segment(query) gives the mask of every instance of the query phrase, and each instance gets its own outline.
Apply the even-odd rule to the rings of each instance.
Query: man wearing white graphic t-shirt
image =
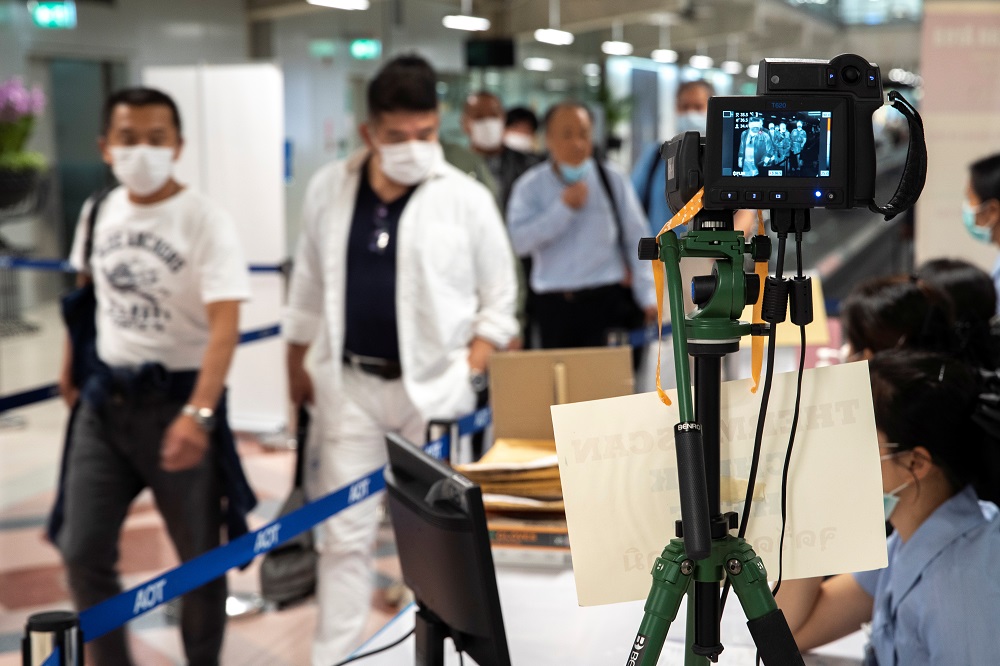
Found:
[[[245,515],[255,501],[242,473],[225,417],[224,383],[238,338],[239,303],[249,297],[249,280],[234,222],[218,205],[174,180],[171,172],[182,146],[180,117],[174,102],[162,92],[139,88],[117,92],[106,101],[100,151],[121,184],[99,201],[85,204],[70,257],[84,284],[92,279],[96,295],[97,365],[80,387],[74,385],[69,344],[59,388],[74,410],[61,481],[62,522],[51,529],[63,556],[75,605],[82,611],[120,592],[117,570],[119,532],[130,504],[142,489],[149,487],[179,556],[186,561],[219,545],[222,524],[228,525],[230,539],[246,531]],[[224,576],[184,596],[181,627],[188,664],[218,665],[225,623],[226,582]],[[119,629],[88,643],[89,658],[96,664],[132,664],[123,630]],[[99,205],[91,238],[88,222],[92,206]]]

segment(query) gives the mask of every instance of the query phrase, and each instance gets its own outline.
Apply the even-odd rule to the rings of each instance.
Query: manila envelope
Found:
[[[669,391],[673,405],[667,408],[654,392],[551,407],[579,604],[585,606],[645,599],[649,591],[654,560],[674,535],[674,521],[681,517],[672,427],[679,421],[675,391]],[[867,363],[859,362],[804,371],[800,416],[790,466],[787,493],[788,517],[784,541],[783,578],[790,579],[875,569],[887,566],[879,454]],[[778,575],[778,544],[781,527],[781,474],[793,416],[796,373],[774,375],[747,540],[762,559],[772,581]],[[722,511],[741,511],[748,478],[761,392],[750,394],[750,379],[722,384],[720,430]]]

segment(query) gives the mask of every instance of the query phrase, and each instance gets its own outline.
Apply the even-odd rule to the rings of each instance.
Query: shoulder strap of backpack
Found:
[[[110,186],[99,191],[93,196],[91,206],[87,220],[87,235],[84,247],[84,255],[83,262],[84,266],[88,266],[93,250],[94,231],[100,207],[102,203],[107,196],[116,186]]]

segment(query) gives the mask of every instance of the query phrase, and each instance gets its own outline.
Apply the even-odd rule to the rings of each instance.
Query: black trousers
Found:
[[[66,478],[65,519],[58,539],[76,609],[84,610],[119,593],[122,589],[118,574],[120,531],[131,503],[144,487],[151,487],[157,508],[180,559],[186,561],[219,545],[222,521],[220,475],[215,456],[210,449],[198,465],[185,471],[167,472],[160,467],[160,451],[163,434],[181,410],[184,401],[157,396],[131,396],[122,402],[110,402],[99,409],[83,401],[74,424],[73,438]],[[180,629],[189,666],[217,666],[226,622],[227,581],[224,575],[183,596]],[[117,629],[87,644],[97,666],[129,666],[134,663],[128,649],[124,629]]]
[[[620,310],[620,290],[618,285],[607,285],[571,292],[558,292],[538,293],[535,297],[535,320],[539,328],[542,348],[566,348],[600,346],[608,346],[608,333],[621,327],[618,317]]]

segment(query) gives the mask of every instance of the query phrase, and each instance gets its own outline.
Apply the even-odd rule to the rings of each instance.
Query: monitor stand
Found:
[[[418,604],[415,621],[415,666],[444,666],[444,641],[449,634],[447,626],[432,613]]]

